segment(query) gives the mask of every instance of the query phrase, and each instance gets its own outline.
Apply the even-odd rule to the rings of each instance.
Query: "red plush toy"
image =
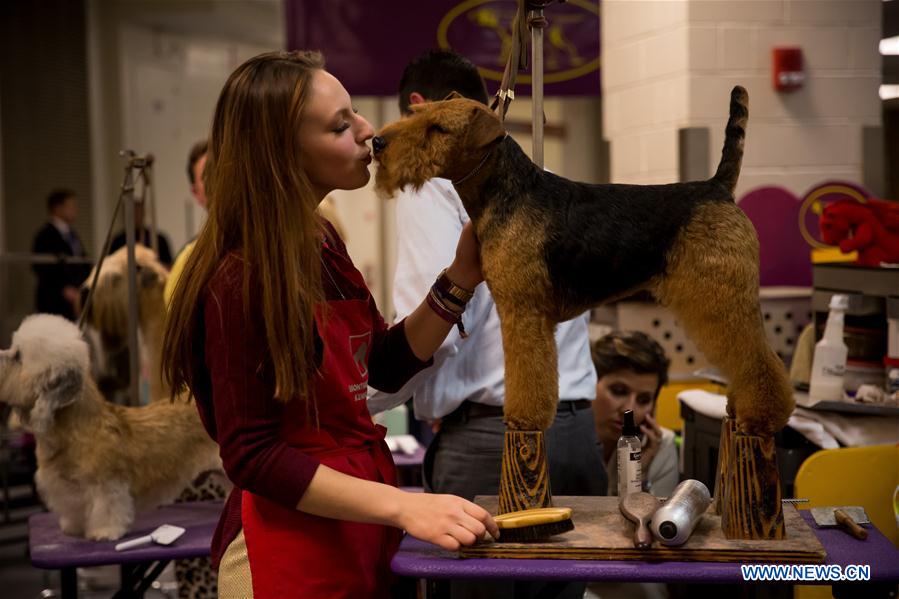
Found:
[[[823,241],[830,245],[838,245],[842,252],[858,251],[857,263],[866,266],[879,266],[881,262],[892,263],[899,263],[899,207],[887,201],[869,199],[864,204],[851,200],[839,200],[826,205],[820,219],[820,228]]]

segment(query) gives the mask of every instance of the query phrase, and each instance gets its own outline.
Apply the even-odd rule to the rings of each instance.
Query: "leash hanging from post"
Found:
[[[527,12],[527,0],[518,0],[516,13],[512,23],[512,41],[509,55],[507,59],[500,86],[491,105],[491,109],[497,111],[501,120],[504,121],[508,106],[514,98],[514,89],[517,78],[518,70],[527,68],[528,63],[527,52],[527,24],[525,16]]]
[[[545,120],[543,108],[543,29],[547,26],[547,21],[543,14],[543,9],[553,2],[562,3],[566,0],[518,0],[516,13],[512,25],[512,42],[509,55],[507,59],[501,84],[491,104],[491,109],[497,112],[502,122],[514,97],[514,89],[519,69],[526,69],[528,65],[528,29],[530,29],[533,58],[532,63],[532,100],[533,160],[541,169],[543,165],[543,127]]]

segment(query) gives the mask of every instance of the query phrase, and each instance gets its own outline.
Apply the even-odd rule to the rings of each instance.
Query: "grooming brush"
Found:
[[[639,549],[649,549],[654,541],[648,525],[654,513],[661,505],[657,498],[645,492],[629,494],[619,502],[619,508],[622,514],[629,520],[635,524],[634,546]]]
[[[115,551],[121,551],[154,543],[162,545],[169,545],[179,538],[185,533],[185,529],[181,527],[172,525],[164,524],[159,527],[147,535],[119,543],[115,547]]]
[[[546,507],[530,509],[503,514],[495,517],[500,533],[499,542],[523,542],[538,541],[573,530],[574,524],[571,518],[571,508]]]

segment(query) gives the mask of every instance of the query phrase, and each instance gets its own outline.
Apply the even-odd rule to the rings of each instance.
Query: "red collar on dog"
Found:
[[[454,186],[462,183],[477,173],[483,166],[490,157],[496,148],[509,136],[507,132],[500,141],[493,146],[479,163],[467,174],[460,179],[451,181]]]

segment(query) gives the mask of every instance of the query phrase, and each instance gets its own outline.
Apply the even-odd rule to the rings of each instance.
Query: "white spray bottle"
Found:
[[[822,401],[840,401],[844,398],[843,385],[848,349],[843,339],[844,316],[848,307],[849,299],[847,295],[839,294],[834,294],[830,300],[829,313],[823,337],[815,347],[810,383],[809,396]]]

